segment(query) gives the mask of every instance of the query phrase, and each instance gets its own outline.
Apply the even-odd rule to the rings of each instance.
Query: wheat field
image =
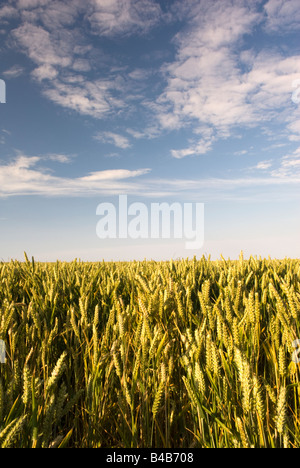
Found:
[[[295,359],[294,341],[300,337],[300,260],[276,260],[253,257],[245,260],[241,252],[239,260],[197,258],[164,262],[147,261],[86,263],[76,260],[70,263],[39,263],[26,257],[24,262],[0,263],[0,338],[5,344],[7,362],[0,364],[0,447],[41,448],[55,447],[126,448],[202,448],[300,447],[300,428],[299,369]]]

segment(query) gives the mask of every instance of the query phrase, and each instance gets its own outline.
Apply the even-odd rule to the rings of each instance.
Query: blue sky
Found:
[[[242,249],[245,256],[300,257],[300,189],[300,12],[298,0],[85,0],[9,0],[0,4],[0,78],[6,83],[6,102],[0,105],[0,260],[23,259],[23,251],[41,261],[70,260],[99,260],[164,259],[207,255],[237,258]],[[205,203],[205,240],[202,248],[194,251],[185,249],[181,239],[99,239],[96,234],[98,204],[109,201],[118,207],[118,197],[126,193],[129,202],[156,203]]]

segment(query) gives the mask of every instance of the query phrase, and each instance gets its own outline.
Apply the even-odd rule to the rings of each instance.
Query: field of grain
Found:
[[[85,263],[76,260],[70,263],[35,263],[33,259],[0,264],[0,338],[5,345],[7,362],[0,364],[0,447],[89,447],[124,448],[161,447],[171,448],[206,447],[300,447],[300,416],[299,369],[294,357],[293,341],[300,337],[300,260],[243,259],[242,253],[239,260],[188,259],[165,262],[115,262]]]

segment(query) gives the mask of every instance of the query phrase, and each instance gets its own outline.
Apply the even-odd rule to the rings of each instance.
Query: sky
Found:
[[[300,258],[300,15],[299,0],[32,0],[9,0],[0,4],[0,123],[0,261],[24,260],[24,251],[38,261],[70,261],[76,258],[85,261],[189,258],[207,256],[237,259],[242,250],[245,257]],[[152,205],[166,203],[169,208],[175,203],[184,211],[185,204],[204,207],[203,242],[195,249],[187,249],[184,238],[147,237],[98,236],[99,206],[108,203],[115,209],[116,217],[120,211],[120,197],[125,195],[129,207],[137,203],[144,207],[150,218]],[[135,219],[138,233],[139,211],[128,210],[127,223]]]

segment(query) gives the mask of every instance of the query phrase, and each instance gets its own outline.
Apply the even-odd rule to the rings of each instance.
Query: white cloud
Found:
[[[54,80],[49,87],[43,91],[44,95],[52,101],[65,108],[71,109],[81,114],[88,115],[99,118],[108,113],[112,108],[109,102],[113,103],[113,99],[111,99],[107,83],[95,83],[87,82],[82,85],[78,85],[76,86],[69,83],[63,83],[58,80]]]
[[[75,59],[72,66],[73,70],[83,72],[87,72],[91,70],[91,66],[88,60],[84,59]]]
[[[16,78],[20,76],[24,73],[24,68],[18,65],[15,65],[10,68],[6,70],[3,72],[2,73],[3,76],[8,79],[12,78]]]
[[[265,170],[269,169],[272,165],[272,161],[270,160],[266,160],[268,161],[262,161],[258,163],[255,167],[255,169],[261,170]]]
[[[137,139],[141,139],[146,137],[146,134],[143,132],[135,130],[136,129],[127,128],[126,131],[129,134],[134,138]]]
[[[41,23],[47,30],[52,31],[56,30],[59,34],[59,28],[61,29],[68,26],[73,25],[76,20],[77,15],[80,10],[80,0],[67,0],[63,2],[56,0],[19,0],[17,6],[22,19],[24,23],[40,24]]]
[[[45,64],[38,67],[33,70],[32,75],[36,80],[41,81],[48,79],[46,80],[51,80],[57,77],[58,75],[58,71],[56,68],[49,64]]]
[[[119,148],[124,149],[125,149],[131,146],[129,142],[128,138],[113,132],[106,131],[104,132],[100,132],[95,135],[94,138],[104,143],[107,143],[112,144]]]
[[[154,114],[154,120],[143,132],[139,129],[135,131],[136,138],[154,137],[165,130],[177,129],[188,126],[192,128],[207,126],[214,130],[214,138],[204,136],[182,148],[172,149],[172,155],[177,158],[208,152],[217,138],[228,138],[235,126],[252,127],[265,124],[279,118],[285,126],[291,141],[298,141],[300,132],[295,109],[291,100],[292,82],[300,76],[300,56],[283,57],[279,52],[257,53],[253,50],[244,50],[244,35],[252,33],[257,25],[265,23],[269,30],[277,19],[282,25],[288,20],[289,12],[294,12],[297,19],[296,1],[269,0],[262,13],[257,8],[261,1],[231,0],[221,0],[213,2],[188,0],[175,2],[169,8],[175,16],[189,22],[175,37],[173,43],[177,48],[177,53],[174,61],[163,66],[161,70],[166,81],[165,89],[157,99],[146,97],[146,82],[151,74],[150,69],[124,67],[124,63],[111,63],[112,58],[105,57],[102,62],[102,79],[95,79],[87,73],[93,70],[96,50],[87,40],[78,26],[77,19],[83,19],[85,26],[96,35],[112,37],[118,35],[144,34],[167,18],[168,14],[163,13],[158,2],[153,0],[87,0],[84,4],[79,0],[54,1],[42,0],[17,0],[16,4],[23,21],[12,33],[17,48],[24,51],[35,65],[31,76],[40,83],[43,95],[58,105],[95,118],[102,118],[128,109],[132,112],[135,106],[142,105]]]
[[[118,169],[116,170],[108,170],[93,172],[89,175],[79,179],[80,181],[89,182],[105,181],[110,180],[110,181],[115,180],[121,180],[136,177],[147,174],[149,171],[149,169],[136,170],[134,171],[122,169]]]
[[[256,2],[235,1],[201,2],[196,6],[195,2],[188,2],[193,12],[188,27],[176,36],[177,53],[175,61],[163,67],[163,71],[167,84],[164,91],[152,108],[155,112],[162,128],[170,130],[201,125],[209,126],[215,130],[215,138],[228,138],[236,126],[255,127],[274,122],[274,119],[283,123],[288,131],[298,132],[298,124],[289,122],[295,113],[291,102],[292,82],[300,75],[300,59],[298,55],[286,57],[275,51],[256,53],[252,50],[243,50],[243,38],[245,34],[253,32],[253,28],[263,21],[263,15],[256,10]],[[180,157],[196,154],[194,146],[186,149],[172,151],[173,156]],[[211,141],[205,139],[205,146],[209,149]]]
[[[171,150],[171,153],[173,157],[177,159],[181,159],[185,157],[190,156],[204,154],[211,150],[213,141],[214,141],[214,137],[209,140],[203,139],[200,140],[196,143],[187,148],[179,150]]]
[[[66,34],[54,36],[48,31],[40,26],[28,23],[24,23],[13,31],[12,32],[13,36],[17,41],[25,50],[28,54],[29,58],[35,63],[39,65],[50,65],[54,66],[67,67],[72,64],[71,51],[72,53],[72,42],[68,39]]]
[[[236,123],[246,123],[255,119],[251,107],[247,102],[245,98],[252,87],[243,77],[237,63],[238,58],[230,48],[236,45],[237,39],[241,40],[243,33],[249,32],[251,28],[257,19],[257,14],[235,2],[233,6],[227,2],[219,2],[211,3],[205,8],[201,1],[202,8],[192,21],[190,30],[177,36],[178,50],[176,61],[164,68],[168,84],[165,91],[161,96],[159,100],[158,114],[161,124],[166,127],[174,128],[185,124],[186,120],[190,121],[195,120],[201,123],[213,125],[223,131],[223,127],[227,127]]]
[[[30,9],[35,8],[41,6],[45,6],[50,3],[51,0],[18,0],[17,5],[18,8],[23,9]]]
[[[47,155],[43,157],[29,157],[19,153],[16,159],[9,164],[4,165],[0,165],[0,197],[32,195],[49,196],[92,196],[100,194],[140,193],[142,187],[141,183],[135,182],[128,182],[128,179],[135,179],[148,173],[151,169],[128,170],[122,169],[93,172],[85,176],[71,179],[52,175],[46,167],[39,167],[39,163],[50,159],[62,162],[69,162],[69,158],[64,155]]]
[[[10,5],[6,5],[0,8],[0,21],[3,19],[8,19],[18,16],[18,11],[12,6]]]
[[[46,154],[45,159],[49,159],[49,160],[61,163],[69,163],[73,160],[72,159],[70,156],[63,154],[59,154],[51,153],[47,155]]]
[[[290,141],[300,141],[300,119],[295,116],[295,120],[288,124],[287,128],[291,133],[289,137]]]
[[[44,165],[48,161],[54,161],[68,164],[71,160],[67,155],[51,154],[40,156],[27,156],[19,152],[14,160],[7,164],[0,164],[0,197],[35,195],[42,196],[76,197],[101,195],[118,195],[123,193],[143,197],[152,198],[179,197],[183,200],[205,199],[235,199],[259,197],[259,193],[264,191],[266,187],[273,188],[273,195],[284,196],[284,188],[287,196],[300,197],[300,193],[296,193],[300,183],[300,147],[296,152],[282,159],[281,168],[262,177],[222,178],[208,178],[204,179],[195,177],[191,179],[155,178],[150,177],[151,169],[145,168],[135,170],[121,169],[95,171],[83,176],[72,178],[57,176],[53,175],[53,170]],[[265,161],[258,164],[256,168],[265,171],[269,168],[269,161]],[[141,176],[148,176],[141,180]]]
[[[260,197],[260,191],[267,187],[273,187],[279,198],[281,193],[278,193],[278,187],[282,188],[292,189],[291,196],[300,198],[299,186],[300,182],[300,174],[294,174],[287,177],[283,174],[275,177],[273,174],[270,176],[261,177],[209,178],[203,179],[199,178],[189,179],[146,179],[143,185],[143,191],[139,192],[139,196],[157,196],[164,197],[169,196],[187,198],[191,200],[196,198],[201,199],[209,199],[214,198],[219,201],[225,194],[230,194],[237,199],[241,196],[243,190],[247,191],[247,198],[256,197]]]
[[[272,111],[277,111],[283,108],[288,108],[292,110],[292,102],[291,98],[292,92],[292,83],[296,77],[300,75],[300,67],[299,56],[292,56],[285,58],[281,56],[277,53],[269,54],[262,52],[256,57],[251,70],[247,75],[247,80],[252,90],[249,96],[253,107],[255,107],[257,113],[259,116],[261,111],[271,111],[270,115],[266,115],[267,121],[272,115]]]
[[[300,28],[300,17],[299,0],[269,0],[264,6],[265,11],[267,16],[266,23],[266,29],[271,32],[284,32],[288,33],[292,31]]]
[[[201,138],[196,141],[190,141],[189,147],[183,149],[177,150],[171,150],[171,155],[177,159],[181,159],[185,157],[190,156],[205,154],[210,151],[215,140],[214,132],[212,128],[207,126],[200,126],[194,129],[193,133],[197,135],[201,135]]]
[[[195,150],[192,148],[185,148],[187,149],[177,150],[171,150],[171,153],[173,157],[177,159],[181,159],[185,157],[190,156],[195,154]]]
[[[144,69],[142,69],[138,68],[140,69],[135,69],[127,75],[132,79],[138,81],[143,81],[148,78],[149,74],[151,74],[151,71]]]
[[[290,180],[294,178],[300,177],[300,146],[295,151],[282,157],[278,168],[273,170],[271,173],[272,176],[278,178],[285,178],[286,180]]]
[[[24,22],[11,32],[16,48],[25,52],[35,65],[31,76],[42,84],[42,93],[53,102],[65,108],[73,110],[81,114],[91,116],[95,118],[102,118],[111,112],[123,110],[126,106],[125,102],[131,98],[129,91],[123,89],[128,85],[121,80],[119,71],[112,72],[113,68],[108,66],[111,62],[111,58],[106,57],[104,61],[103,74],[101,79],[95,79],[86,74],[93,68],[92,62],[102,53],[95,50],[92,45],[87,43],[87,38],[83,36],[76,22],[77,15],[81,13],[86,14],[93,0],[91,0],[84,6],[78,0],[74,0],[64,3],[55,1],[41,9],[37,8],[31,11],[23,10]],[[23,9],[35,7],[35,2],[22,2]],[[60,20],[60,26],[55,27]]]
[[[161,9],[158,3],[150,0],[89,0],[88,7],[87,17],[94,33],[103,36],[110,36],[118,34],[125,35],[130,35],[134,33],[140,33],[145,34],[155,25],[159,22],[162,15]]]

